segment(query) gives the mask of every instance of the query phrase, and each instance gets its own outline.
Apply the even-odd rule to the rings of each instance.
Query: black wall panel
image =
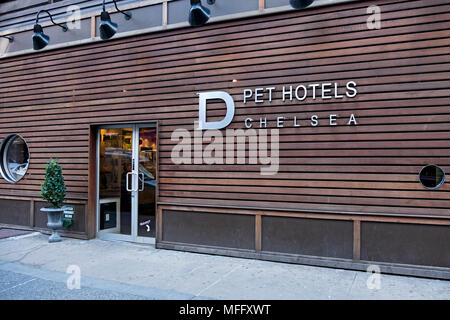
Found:
[[[353,223],[350,221],[344,221],[278,217],[262,217],[262,250],[265,251],[317,256],[340,258],[347,258],[351,259],[353,254]]]
[[[443,267],[450,267],[450,252],[449,248],[450,240],[450,226],[421,225],[415,224],[402,224],[369,222],[361,222],[361,259],[364,260],[417,265],[425,265]]]
[[[254,217],[245,215],[234,215],[210,213],[202,213],[175,211],[168,211],[163,211],[163,241],[202,245],[225,247],[243,249],[255,249],[255,230]]]
[[[0,199],[0,223],[9,224],[28,226],[30,225],[30,201],[18,200]]]

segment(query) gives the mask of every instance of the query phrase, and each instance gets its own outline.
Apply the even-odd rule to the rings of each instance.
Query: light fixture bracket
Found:
[[[119,9],[117,5],[116,0],[113,0],[113,2],[117,11],[123,14],[125,18],[125,20],[130,20],[132,17],[132,13],[129,11],[125,12]],[[103,0],[103,12],[106,12],[105,0]]]
[[[68,31],[68,28],[66,24],[65,23],[63,24],[55,23],[52,17],[52,16],[48,10],[42,9],[37,14],[36,19],[35,26],[38,25],[39,19],[39,15],[43,12],[47,13],[51,21],[54,25],[60,26],[63,30],[64,32]]]

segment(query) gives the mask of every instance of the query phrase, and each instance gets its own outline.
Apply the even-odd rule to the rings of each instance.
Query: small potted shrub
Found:
[[[48,242],[58,242],[62,240],[57,230],[63,226],[62,217],[64,209],[62,208],[66,194],[66,188],[61,166],[58,163],[57,159],[50,159],[46,167],[45,180],[41,184],[41,197],[50,205],[47,207],[41,208],[41,211],[47,213],[48,219],[47,227],[53,230]]]

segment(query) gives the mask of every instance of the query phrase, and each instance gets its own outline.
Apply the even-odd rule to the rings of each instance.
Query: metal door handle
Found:
[[[132,192],[133,191],[130,187],[129,189],[129,176],[133,174],[132,172],[128,172],[126,175],[126,189],[128,192]]]
[[[140,189],[137,191],[141,192],[144,191],[145,185],[145,180],[144,173],[140,172],[142,173],[138,173],[140,174],[138,175],[142,177],[142,188],[138,188]]]

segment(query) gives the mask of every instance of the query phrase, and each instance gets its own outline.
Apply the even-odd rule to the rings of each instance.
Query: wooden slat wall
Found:
[[[49,157],[58,157],[63,166],[70,198],[87,199],[88,141],[90,123],[160,120],[160,202],[169,203],[342,212],[377,213],[450,217],[450,183],[435,191],[425,190],[417,180],[418,171],[426,164],[437,164],[450,174],[450,5],[447,0],[408,1],[396,0],[358,2],[177,30],[0,60],[0,139],[11,133],[20,133],[30,145],[32,160],[27,178],[15,185],[0,181],[0,195],[39,196],[39,184],[43,177],[45,163]],[[235,119],[229,128],[243,128],[243,120],[248,117],[268,116],[273,127],[276,115],[307,117],[316,114],[325,117],[333,113],[345,116],[355,112],[360,125],[329,127],[324,119],[319,127],[285,128],[280,130],[280,173],[274,177],[260,176],[260,165],[174,165],[169,157],[174,144],[170,139],[172,131],[178,128],[193,130],[193,122],[198,116],[197,91],[224,90],[233,94],[237,106]],[[358,96],[353,99],[329,100],[308,100],[301,104],[280,104],[279,96],[270,104],[241,103],[243,88],[306,84],[316,82],[344,82],[352,80],[358,83]],[[382,9],[382,30],[368,30],[366,8],[377,3]],[[208,116],[222,116],[224,105],[208,105]]]

